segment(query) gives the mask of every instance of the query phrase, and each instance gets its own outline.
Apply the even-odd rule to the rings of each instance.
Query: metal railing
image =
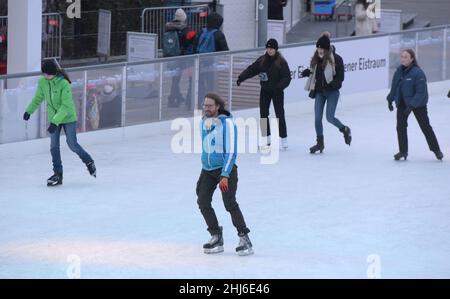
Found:
[[[340,36],[339,31],[339,26],[341,19],[341,17],[345,17],[345,31],[344,35],[348,37],[348,27],[351,19],[354,18],[353,7],[353,1],[351,0],[343,0],[343,1],[337,4],[334,10],[334,17],[336,24],[336,29],[335,36],[338,37]]]
[[[201,107],[202,97],[206,91],[216,91],[227,101],[228,108],[235,110],[259,107],[259,82],[257,78],[249,79],[241,87],[237,88],[235,82],[239,73],[264,52],[263,48],[247,50],[204,54],[129,63],[119,63],[72,68],[66,70],[71,78],[73,95],[79,114],[78,130],[82,132],[108,128],[128,126],[185,117],[192,117],[194,110]],[[400,51],[405,48],[415,48],[419,62],[426,74],[429,82],[450,80],[450,51],[446,51],[450,45],[450,26],[439,26],[415,30],[408,30],[396,33],[334,39],[333,42],[376,38],[382,36],[389,37],[389,81],[400,62]],[[45,137],[47,124],[45,105],[41,105],[41,110],[38,117],[33,116],[32,120],[26,124],[22,119],[23,111],[34,94],[40,72],[0,76],[0,144],[5,143]],[[280,50],[314,45],[314,41],[281,46]]]
[[[42,58],[45,59],[55,58],[56,59],[61,59],[62,51],[62,16],[58,13],[43,13],[42,16]],[[0,16],[0,29],[4,28],[5,34],[7,34],[8,20],[8,16]]]
[[[147,33],[153,33],[158,35],[158,48],[162,49],[162,38],[165,31],[165,27],[166,23],[173,20],[176,10],[182,8],[185,12],[187,16],[187,27],[191,30],[198,32],[200,32],[202,28],[206,27],[207,21],[207,16],[209,12],[209,7],[207,3],[202,5],[197,5],[173,7],[158,7],[146,8],[142,11],[141,20],[141,31]]]

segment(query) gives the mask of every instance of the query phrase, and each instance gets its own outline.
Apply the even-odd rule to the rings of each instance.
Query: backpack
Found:
[[[214,34],[219,30],[215,29],[208,31],[207,28],[203,28],[201,36],[200,36],[198,45],[197,50],[198,53],[208,53],[215,52],[215,38]]]
[[[163,38],[163,56],[166,57],[170,57],[177,56],[181,55],[181,50],[178,32],[176,31],[168,31],[164,33]]]

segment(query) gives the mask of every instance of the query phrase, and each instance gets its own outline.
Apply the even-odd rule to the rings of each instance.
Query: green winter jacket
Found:
[[[47,100],[47,106],[48,122],[58,125],[77,121],[76,108],[72,97],[72,93],[70,84],[63,76],[55,76],[52,80],[46,80],[43,76],[39,79],[36,93],[32,101],[25,110],[30,114],[34,113],[44,99]]]

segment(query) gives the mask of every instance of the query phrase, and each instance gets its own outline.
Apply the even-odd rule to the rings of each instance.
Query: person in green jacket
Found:
[[[47,100],[47,110],[49,127],[47,131],[50,133],[51,144],[50,149],[52,157],[53,167],[54,174],[47,180],[47,186],[54,186],[61,185],[63,180],[63,170],[60,152],[60,138],[61,130],[64,129],[67,143],[70,149],[77,154],[86,165],[90,175],[96,177],[96,169],[94,161],[88,153],[78,144],[76,134],[76,127],[77,117],[70,84],[70,79],[64,71],[60,70],[54,61],[47,60],[43,63],[41,70],[43,75],[39,80],[35,96],[27,107],[23,117],[26,122],[44,100]]]

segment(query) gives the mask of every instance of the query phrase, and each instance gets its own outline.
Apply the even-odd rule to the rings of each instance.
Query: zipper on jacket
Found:
[[[52,89],[50,81],[48,82],[49,86],[49,95],[50,99],[49,99],[51,107],[55,110],[56,110],[53,103],[52,98]]]
[[[208,143],[208,165],[210,169],[211,167],[210,159],[211,151],[211,141],[209,138]],[[210,133],[213,131],[211,129]],[[210,135],[210,134],[208,134],[208,138]]]

